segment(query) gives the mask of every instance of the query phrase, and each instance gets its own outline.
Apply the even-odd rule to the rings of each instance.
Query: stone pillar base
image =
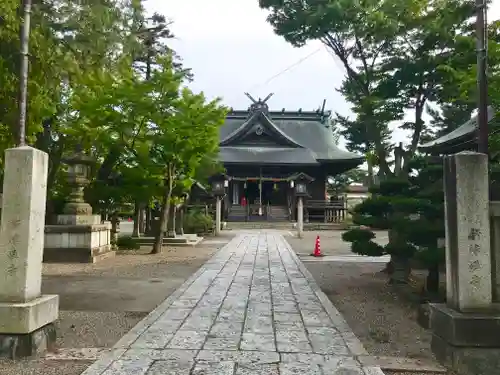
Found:
[[[443,304],[429,304],[430,312],[430,326],[433,333],[431,347],[434,354],[439,361],[453,370],[459,375],[475,375],[494,374],[500,367],[500,305],[495,305],[487,311],[474,311],[463,313],[452,309]]]
[[[56,330],[54,324],[50,323],[30,333],[24,334],[0,334],[0,358],[6,358],[14,360],[20,358],[40,355],[48,351],[52,351],[55,347],[56,341]]]
[[[10,303],[0,302],[0,357],[15,359],[19,357],[25,357],[40,354],[52,348],[55,343],[56,337],[56,331],[53,323],[58,319],[58,313],[59,297],[56,295],[43,295],[29,302]]]
[[[43,262],[62,263],[93,263],[115,256],[111,243],[111,226],[108,222],[104,224],[84,225],[45,225],[45,240],[43,258]]]

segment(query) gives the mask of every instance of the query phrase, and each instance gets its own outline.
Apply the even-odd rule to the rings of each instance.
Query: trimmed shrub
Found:
[[[202,212],[193,210],[193,211],[187,213],[184,217],[184,232],[187,233],[202,234],[207,233],[211,231],[214,223],[212,217]]]
[[[117,244],[118,249],[123,250],[136,250],[140,249],[140,245],[138,241],[134,238],[130,236],[119,236],[117,240]]]

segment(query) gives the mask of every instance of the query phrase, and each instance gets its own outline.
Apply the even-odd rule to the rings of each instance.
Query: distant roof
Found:
[[[476,115],[456,129],[445,135],[441,137],[429,142],[419,146],[419,150],[431,152],[443,148],[450,146],[457,145],[457,143],[464,143],[475,138],[478,125],[478,116]],[[496,114],[495,110],[492,106],[488,106],[488,122],[492,121]]]
[[[220,160],[227,164],[290,164],[313,165],[336,162],[351,163],[355,166],[361,164],[364,160],[363,156],[352,153],[339,149],[335,143],[331,127],[328,121],[328,115],[319,111],[269,111],[264,103],[255,103],[250,109],[245,111],[231,111],[227,116],[225,124],[220,128]],[[243,145],[238,142],[250,134],[255,134],[260,127],[260,132],[264,131],[280,141],[280,145]]]

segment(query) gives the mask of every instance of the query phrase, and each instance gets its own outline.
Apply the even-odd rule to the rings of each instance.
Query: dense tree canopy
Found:
[[[192,183],[194,177],[206,176],[197,169],[209,159],[213,165],[218,143],[218,130],[225,116],[225,109],[218,100],[209,101],[200,93],[193,92],[185,86],[192,78],[191,74],[168,44],[172,35],[167,17],[157,14],[147,17],[141,0],[49,0],[33,3],[28,96],[27,131],[28,143],[49,153],[48,214],[57,213],[61,203],[67,196],[63,159],[79,147],[96,160],[85,196],[97,211],[117,210],[123,204],[147,205],[159,200],[165,207]],[[0,139],[0,158],[3,158],[3,151],[14,144],[18,112],[19,48],[20,7],[22,2],[15,0],[0,1]],[[183,189],[174,189],[183,184]]]
[[[345,80],[340,90],[352,107],[353,116],[348,117],[337,115],[337,121],[347,142],[348,149],[366,154],[373,153],[383,176],[409,172],[409,165],[421,141],[462,124],[464,114],[468,117],[475,106],[476,96],[476,62],[474,20],[474,2],[463,0],[414,0],[402,2],[391,0],[380,1],[368,0],[354,1],[332,0],[328,1],[308,0],[299,2],[292,0],[259,0],[260,6],[269,11],[268,19],[276,33],[295,46],[300,46],[312,40],[319,40],[335,55],[345,68]],[[490,93],[496,90],[500,60],[498,37],[498,22],[489,24],[488,62],[491,85]],[[409,131],[409,141],[403,152],[399,152],[402,162],[402,168],[391,167],[393,145],[391,141],[391,135],[395,127]],[[428,123],[423,119],[429,107],[435,120]]]
[[[437,247],[436,239],[443,235],[443,218],[442,197],[431,192],[442,193],[441,178],[432,173],[428,160],[419,156],[418,145],[449,132],[466,122],[477,105],[477,66],[475,20],[475,2],[468,0],[412,0],[406,1],[386,0],[382,1],[368,0],[351,1],[343,0],[259,0],[260,7],[268,11],[268,20],[277,34],[295,46],[301,46],[312,40],[320,40],[344,66],[345,79],[339,90],[351,105],[352,116],[336,115],[336,123],[345,139],[349,150],[360,152],[367,156],[369,177],[379,168],[380,184],[371,186],[372,196],[356,208],[353,217],[355,223],[377,229],[389,230],[389,244],[383,248],[373,241],[375,233],[365,229],[355,229],[345,234],[345,240],[352,242],[352,251],[367,255],[390,254],[397,269],[392,281],[404,281],[408,275],[409,259],[415,256],[423,260],[435,276],[436,266],[443,254]],[[497,20],[487,26],[489,103],[499,109],[500,49],[499,38],[500,24]],[[391,139],[395,129],[405,130],[409,136],[406,144],[396,146]],[[498,156],[499,138],[497,130],[493,130],[490,139],[491,154]]]

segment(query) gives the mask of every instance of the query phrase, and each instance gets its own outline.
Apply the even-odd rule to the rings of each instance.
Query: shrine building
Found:
[[[247,94],[253,103],[247,110],[231,110],[228,114],[225,123],[220,130],[220,152],[219,157],[226,171],[227,183],[227,193],[223,201],[225,217],[229,221],[272,220],[294,220],[296,216],[296,201],[293,186],[298,177],[308,179],[308,195],[305,207],[318,221],[331,221],[327,206],[331,207],[332,202],[326,200],[327,178],[354,168],[363,163],[364,157],[340,149],[336,146],[330,122],[330,113],[323,110],[311,111],[270,111],[266,102],[273,94],[262,100],[256,100]]]

